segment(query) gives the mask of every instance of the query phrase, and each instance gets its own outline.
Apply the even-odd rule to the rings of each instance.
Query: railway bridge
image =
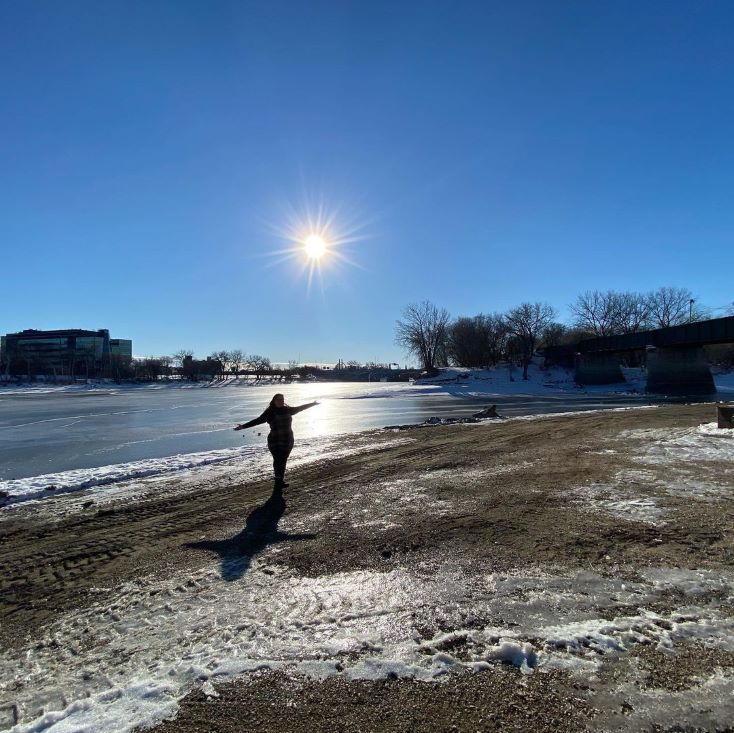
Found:
[[[650,393],[689,395],[703,395],[715,393],[716,387],[702,348],[707,345],[734,343],[734,316],[730,316],[630,334],[594,338],[581,341],[574,346],[576,382],[587,385],[615,383],[625,381],[620,366],[622,354],[643,351],[646,356],[647,378],[646,391]]]

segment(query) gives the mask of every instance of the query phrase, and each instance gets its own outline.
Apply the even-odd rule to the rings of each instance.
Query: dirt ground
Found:
[[[672,470],[695,481],[704,472],[725,487],[734,483],[733,467],[725,462],[638,465],[645,441],[637,431],[694,426],[715,420],[713,404],[590,413],[400,431],[404,443],[390,445],[398,433],[378,430],[370,437],[374,450],[334,460],[322,460],[291,472],[283,498],[271,494],[271,481],[199,487],[195,493],[155,495],[54,516],[30,506],[13,510],[13,519],[0,523],[0,645],[7,650],[22,646],[52,620],[87,603],[92,588],[97,602],[124,582],[142,575],[168,575],[209,564],[238,555],[263,557],[298,574],[312,577],[363,569],[385,572],[451,557],[458,568],[481,568],[484,573],[518,572],[540,566],[586,571],[635,581],[643,568],[663,567],[729,572],[734,562],[734,505],[729,494],[698,502],[664,488]],[[718,716],[654,724],[633,714],[643,693],[658,697],[693,690],[703,674],[734,669],[734,652],[692,641],[678,645],[674,657],[644,645],[606,660],[593,682],[562,670],[524,676],[516,667],[498,664],[488,671],[452,675],[440,684],[401,679],[370,681],[334,677],[319,681],[281,671],[262,671],[217,687],[218,698],[194,691],[183,700],[177,717],[154,728],[157,733],[208,731],[506,731],[647,730],[654,731],[733,730],[734,712],[728,724]],[[603,509],[612,499],[621,471],[627,471],[623,490],[664,508],[664,522]],[[313,513],[317,505],[319,519],[301,533],[280,537],[273,555],[279,520]],[[421,501],[401,501],[400,480],[421,475]],[[660,594],[654,611],[662,612],[682,605],[679,591]],[[728,597],[696,599],[733,614]],[[368,520],[360,524],[343,518],[357,507]],[[378,490],[388,482],[394,489],[388,498]]]

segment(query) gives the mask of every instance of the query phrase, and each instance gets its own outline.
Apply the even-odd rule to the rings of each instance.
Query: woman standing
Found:
[[[294,443],[294,437],[291,426],[293,415],[318,404],[316,401],[297,407],[291,407],[285,404],[284,395],[279,393],[274,396],[266,410],[257,418],[243,424],[238,425],[233,429],[236,431],[256,426],[267,422],[270,428],[270,432],[268,436],[268,447],[273,457],[273,464],[276,490],[289,486],[284,480],[286,464]]]

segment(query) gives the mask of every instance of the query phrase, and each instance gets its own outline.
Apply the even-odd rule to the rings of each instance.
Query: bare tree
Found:
[[[166,371],[166,360],[170,361],[170,357],[154,357],[152,356],[133,360],[133,366],[136,379],[144,381],[157,381]]]
[[[636,292],[619,292],[610,290],[605,292],[599,291],[589,291],[577,297],[577,301],[569,307],[574,316],[574,327],[593,336],[606,336],[636,332],[649,327],[649,309],[648,298]]]
[[[452,362],[459,366],[470,367],[485,367],[498,362],[505,350],[507,331],[507,327],[502,316],[498,314],[479,314],[472,318],[460,317],[449,326],[447,344],[448,355]]]
[[[115,381],[119,383],[124,378],[130,378],[134,376],[134,368],[131,358],[118,354],[113,354],[111,357],[111,374]]]
[[[229,369],[231,361],[231,356],[229,352],[225,350],[221,350],[211,354],[208,359],[219,362],[221,366],[219,375],[222,379]]]
[[[506,356],[507,344],[509,333],[507,322],[501,313],[493,313],[485,316],[485,327],[488,340],[489,358],[489,363],[495,365]]]
[[[552,322],[547,326],[542,335],[543,346],[548,347],[555,347],[560,345],[566,343],[569,336],[570,330],[566,325],[558,322]]]
[[[429,301],[425,300],[420,303],[409,304],[404,310],[402,320],[396,320],[396,343],[419,358],[424,369],[430,372],[435,370],[436,366],[442,362],[445,357],[447,338],[447,330],[450,319],[450,315],[446,309],[439,309]]]
[[[651,326],[655,328],[663,328],[678,325],[695,320],[700,320],[705,311],[696,305],[696,301],[690,289],[673,287],[662,287],[649,293],[646,297],[651,319]]]
[[[649,313],[649,307],[646,297],[638,293],[632,292],[626,292],[622,293],[614,293],[615,311],[615,315],[614,332],[622,334],[635,333],[648,328],[650,324]]]
[[[611,291],[603,292],[596,290],[587,292],[578,296],[575,302],[569,306],[571,311],[574,315],[574,326],[579,329],[594,336],[604,336],[613,335],[615,327],[615,322],[617,311],[615,293]]]
[[[449,325],[447,331],[447,351],[449,359],[454,365],[465,367],[475,367],[482,366],[483,341],[481,327],[476,318],[460,317]]]
[[[246,357],[246,362],[248,369],[255,372],[258,381],[264,373],[272,370],[272,365],[269,358],[258,354],[254,354]]]
[[[554,308],[546,303],[537,302],[535,303],[524,303],[508,312],[505,317],[509,332],[516,338],[523,364],[523,379],[528,380],[528,368],[540,337],[554,320],[556,313]]]
[[[231,366],[234,371],[236,375],[239,375],[240,368],[245,359],[245,356],[242,350],[238,349],[231,351],[229,355],[230,357]]]
[[[169,377],[171,373],[171,367],[174,359],[170,356],[164,355],[157,358],[161,365],[162,373],[164,376]]]
[[[184,362],[187,358],[193,358],[194,353],[193,350],[187,349],[181,349],[173,354],[173,364],[183,370]]]

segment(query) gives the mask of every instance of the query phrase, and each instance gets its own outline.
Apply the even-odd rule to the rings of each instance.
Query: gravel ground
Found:
[[[420,681],[399,673],[374,680],[346,674],[368,654],[353,650],[336,663],[334,676],[307,676],[287,662],[184,696],[176,717],[153,728],[157,733],[205,731],[500,731],[549,730],[730,731],[734,720],[734,651],[731,573],[734,556],[734,467],[729,459],[682,452],[664,438],[714,420],[714,406],[706,404],[556,416],[363,434],[344,441],[371,445],[372,451],[315,463],[291,472],[284,498],[272,494],[269,480],[243,484],[231,477],[181,493],[174,490],[53,514],[34,505],[15,509],[0,522],[0,643],[6,652],[19,654],[54,621],[94,603],[112,602],[122,585],[138,578],[185,577],[215,566],[233,584],[248,573],[318,579],[349,573],[369,573],[371,577],[407,577],[436,590],[436,604],[422,603],[411,615],[396,617],[395,626],[408,624],[417,649],[449,654],[457,662],[434,681]],[[475,633],[490,628],[516,629],[519,641],[536,649],[541,660],[569,659],[551,646],[547,618],[533,627],[528,617],[541,614],[533,577],[553,589],[552,618],[568,620],[581,606],[580,597],[589,596],[580,620],[634,618],[637,613],[655,614],[655,625],[623,632],[638,639],[611,650],[581,649],[584,668],[540,663],[534,670],[491,655]],[[5,669],[0,687],[8,721],[23,717],[23,681],[10,682]],[[502,604],[478,587],[490,575],[503,597]],[[704,618],[719,624],[717,635],[692,635]],[[688,630],[666,646],[666,626]],[[60,509],[83,496],[51,498]],[[650,459],[651,445],[666,453],[664,461]],[[705,579],[704,587],[691,586],[692,573]],[[460,588],[443,598],[454,578]],[[624,596],[632,586],[641,589],[634,598]]]

